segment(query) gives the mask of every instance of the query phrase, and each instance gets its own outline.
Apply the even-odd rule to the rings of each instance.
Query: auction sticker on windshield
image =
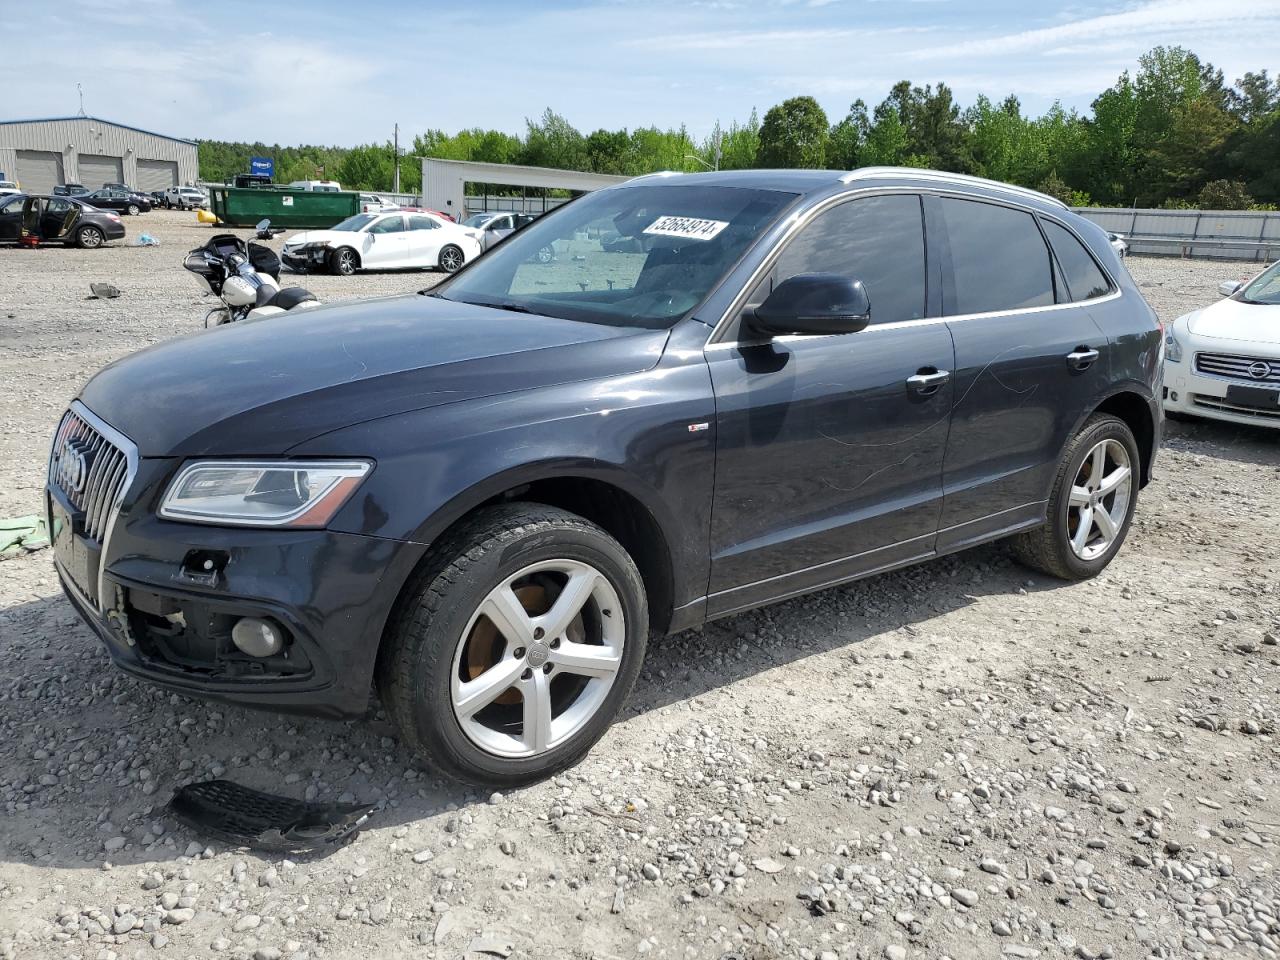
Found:
[[[676,216],[661,216],[642,232],[646,234],[665,236],[704,241],[712,239],[728,226],[729,222]]]

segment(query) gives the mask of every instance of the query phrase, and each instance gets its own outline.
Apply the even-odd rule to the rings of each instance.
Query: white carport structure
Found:
[[[450,213],[460,221],[466,216],[465,183],[570,190],[580,192],[588,192],[625,181],[627,177],[541,167],[423,158],[422,163],[423,203],[426,207]]]

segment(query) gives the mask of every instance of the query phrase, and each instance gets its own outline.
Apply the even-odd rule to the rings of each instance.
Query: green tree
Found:
[[[789,99],[769,110],[760,129],[757,164],[762,167],[791,168],[821,168],[825,162],[825,154],[829,132],[827,118],[823,110],[811,96],[797,96]]]
[[[530,165],[576,170],[586,170],[588,166],[585,138],[567,119],[548,108],[537,122],[527,119],[527,130],[520,162]]]
[[[1100,94],[1093,102],[1093,118],[1088,124],[1085,149],[1085,166],[1088,171],[1084,185],[1100,202],[1126,205],[1134,198],[1137,153],[1135,134],[1138,107],[1136,91],[1126,71],[1112,87]]]
[[[1201,209],[1216,210],[1248,210],[1253,204],[1253,199],[1249,194],[1244,183],[1237,180],[1216,180],[1206,183],[1201,189],[1198,196],[1198,204]]]
[[[756,166],[759,150],[760,124],[757,112],[754,107],[746,123],[733,122],[723,136],[721,142],[721,156],[720,167],[725,170],[748,169]]]
[[[1280,77],[1273,80],[1268,76],[1268,71],[1264,69],[1259,72],[1246,72],[1243,77],[1236,81],[1234,89],[1227,92],[1228,108],[1245,124],[1265,118],[1280,108]]]
[[[832,127],[829,133],[827,152],[827,164],[836,169],[853,169],[863,164],[861,153],[871,126],[866,103],[860,98],[852,103],[846,116]]]
[[[631,159],[631,141],[627,130],[611,131],[600,129],[586,137],[586,152],[589,169],[595,172],[610,174],[623,174],[628,171]]]
[[[909,140],[907,131],[896,110],[883,104],[876,108],[874,119],[860,148],[859,157],[860,164],[866,166],[893,166],[906,164],[909,154]]]
[[[1203,94],[1175,108],[1166,128],[1148,150],[1144,166],[1148,179],[1137,199],[1144,203],[1155,203],[1167,196],[1188,197],[1195,195],[1221,166],[1223,148],[1238,127],[1238,121],[1221,107],[1212,96]]]
[[[385,191],[391,190],[393,182],[393,169],[392,144],[388,143],[383,145],[367,145],[355,147],[347,151],[338,164],[333,176],[347,189]]]

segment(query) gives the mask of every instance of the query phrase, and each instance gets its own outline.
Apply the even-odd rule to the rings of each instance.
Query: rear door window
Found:
[[[1110,283],[1092,256],[1076,236],[1064,227],[1052,221],[1041,219],[1068,289],[1059,292],[1059,302],[1078,302],[1106,295],[1110,290]]]
[[[919,196],[906,194],[875,196],[846,202],[820,213],[783,251],[774,270],[775,284],[796,275],[810,273],[832,273],[862,281],[871,303],[871,323],[876,324],[917,319],[925,317],[926,301],[925,249],[922,206]]]
[[[425,230],[436,229],[441,225],[428,216],[418,215],[409,217],[410,230]]]
[[[954,293],[944,307],[948,316],[1011,311],[1049,305],[1055,302],[1051,263],[1048,249],[1032,214],[1024,211],[985,202],[942,197],[940,204],[954,276]]]

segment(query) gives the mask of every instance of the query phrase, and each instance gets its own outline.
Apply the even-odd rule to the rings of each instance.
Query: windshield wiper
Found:
[[[519,303],[508,301],[499,302],[476,304],[477,305],[513,312],[529,314],[542,315],[527,306]]]

